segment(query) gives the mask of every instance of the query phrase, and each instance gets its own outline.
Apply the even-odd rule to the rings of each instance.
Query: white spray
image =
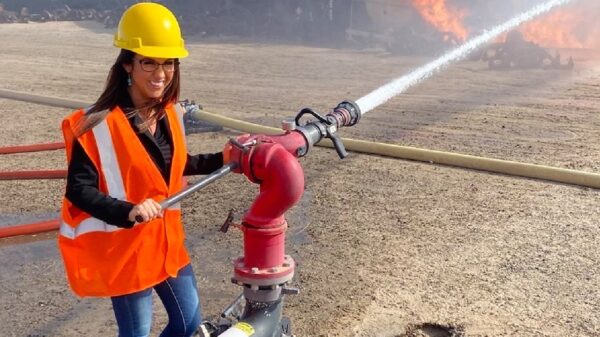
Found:
[[[405,91],[409,88],[430,77],[451,63],[462,59],[480,47],[503,33],[515,28],[521,24],[530,20],[549,11],[555,7],[568,4],[572,0],[553,0],[537,6],[484,33],[469,40],[462,45],[454,49],[437,59],[417,69],[406,75],[396,79],[389,83],[375,90],[356,101],[363,115],[378,106],[386,102],[393,97]]]

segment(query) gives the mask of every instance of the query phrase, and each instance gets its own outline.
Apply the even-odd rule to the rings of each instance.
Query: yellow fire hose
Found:
[[[496,159],[432,150],[389,144],[342,138],[343,142],[348,150],[361,153],[378,155],[388,157],[432,163],[516,176],[531,178],[600,189],[600,174],[547,166]],[[268,127],[229,118],[205,111],[195,113],[199,119],[228,128],[248,133],[277,134],[282,133],[280,129]],[[0,89],[0,97],[10,99],[46,105],[75,109],[89,105],[84,102],[52,97],[48,97],[2,89]],[[319,146],[333,147],[329,140],[320,141]]]

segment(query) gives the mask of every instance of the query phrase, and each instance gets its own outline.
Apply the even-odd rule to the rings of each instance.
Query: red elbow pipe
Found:
[[[260,193],[242,219],[244,226],[244,264],[251,267],[264,268],[271,268],[280,266],[284,263],[285,247],[285,233],[287,224],[284,218],[284,213],[299,201],[304,190],[304,175],[298,160],[281,145],[276,143],[267,143],[256,147],[252,156],[252,176],[260,181]]]
[[[285,212],[299,201],[304,190],[304,178],[302,168],[296,158],[281,145],[277,143],[264,143],[254,149],[250,162],[250,172],[244,172],[260,182],[260,192],[245,215],[243,221],[255,227],[268,228],[280,225],[284,221],[283,216]]]
[[[241,155],[240,169],[250,180],[260,184],[260,192],[242,219],[242,228],[244,235],[244,256],[235,262],[235,274],[237,279],[249,283],[257,282],[261,284],[272,282],[276,284],[288,280],[293,276],[294,268],[294,260],[285,256],[285,233],[287,226],[284,216],[285,212],[299,201],[304,191],[304,177],[302,168],[295,155],[295,150],[305,142],[301,135],[294,133],[273,137],[263,136],[246,138],[258,141],[247,153]]]

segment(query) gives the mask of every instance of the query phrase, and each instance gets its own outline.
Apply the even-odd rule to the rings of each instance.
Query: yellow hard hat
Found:
[[[141,55],[148,57],[165,58],[182,58],[188,56],[177,20],[171,11],[161,4],[147,2],[143,2],[132,5],[124,12],[119,22],[117,32],[114,38],[114,45],[119,48],[129,50]]]

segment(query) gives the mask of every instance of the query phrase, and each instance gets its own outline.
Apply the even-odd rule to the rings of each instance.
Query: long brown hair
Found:
[[[110,112],[121,103],[127,101],[129,96],[128,87],[128,79],[129,75],[125,70],[123,64],[132,64],[136,53],[122,48],[115,62],[110,69],[104,89],[102,93],[96,101],[86,112],[84,116],[75,127],[75,132],[76,136],[80,136],[102,122]],[[145,122],[138,126],[141,132],[147,130],[153,120],[158,120],[164,116],[165,112],[165,108],[167,104],[177,102],[180,91],[180,81],[179,62],[176,62],[172,79],[168,86],[166,87],[162,98],[152,100],[143,106],[125,111],[129,117],[141,110],[157,111],[154,114],[149,116]]]

